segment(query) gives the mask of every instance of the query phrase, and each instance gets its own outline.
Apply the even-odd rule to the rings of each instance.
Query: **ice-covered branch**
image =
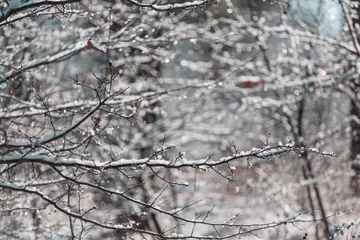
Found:
[[[178,9],[183,9],[195,7],[210,3],[210,0],[205,0],[191,1],[182,3],[178,3],[161,5],[155,3],[151,3],[147,4],[136,0],[126,0],[138,6],[142,7],[151,8],[158,11],[166,11]]]

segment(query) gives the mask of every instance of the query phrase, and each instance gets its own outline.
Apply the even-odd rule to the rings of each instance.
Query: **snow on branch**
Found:
[[[183,9],[195,7],[210,3],[210,0],[201,0],[189,2],[179,3],[172,4],[160,5],[153,3],[148,4],[139,2],[140,1],[134,0],[126,0],[138,6],[142,7],[151,8],[158,11],[166,11],[178,9]]]
[[[99,101],[97,105],[93,108],[83,117],[75,123],[59,131],[54,131],[51,135],[41,138],[34,142],[28,139],[26,139],[18,141],[7,141],[7,139],[4,143],[0,144],[0,148],[30,148],[38,146],[41,146],[59,139],[71,132],[79,126],[86,120],[92,116],[98,109],[106,103],[109,98],[112,98],[122,93],[122,91],[120,90]]]
[[[163,210],[159,207],[149,203],[146,203],[128,196],[125,194],[117,191],[105,189],[104,188],[83,182],[74,181],[80,184],[91,185],[104,191],[115,195],[119,195],[132,202],[134,202],[154,211],[159,213],[163,216],[170,216],[184,223],[189,223],[194,225],[206,225],[216,227],[238,228],[238,231],[217,237],[210,235],[195,235],[193,231],[189,234],[175,233],[168,233],[164,232],[160,233],[135,227],[131,221],[125,224],[116,224],[94,220],[88,217],[87,214],[98,207],[94,206],[81,213],[77,213],[70,210],[59,201],[51,199],[50,197],[35,188],[30,187],[26,185],[18,185],[0,180],[0,188],[7,189],[18,192],[22,192],[36,196],[64,214],[70,217],[72,217],[93,225],[108,229],[119,230],[129,230],[158,237],[164,239],[228,239],[266,229],[272,228],[286,224],[305,223],[320,222],[350,211],[350,210],[339,211],[329,215],[324,219],[309,219],[305,216],[315,210],[306,211],[283,220],[265,223],[251,224],[238,224],[233,222],[234,219],[238,218],[239,214],[235,214],[232,218],[222,223],[212,222],[207,221],[206,218],[203,220],[197,219],[188,219],[176,214],[178,211],[167,211]],[[198,202],[186,205],[187,208],[197,204]],[[214,210],[212,209],[207,212],[208,215]]]
[[[27,188],[27,186],[19,186],[15,184],[11,183],[3,182],[5,181],[0,180],[0,187],[4,189],[11,189],[9,190],[24,192],[30,194],[35,195],[39,197],[43,200],[48,203],[61,212],[69,216],[79,219],[88,223],[91,223],[95,225],[110,229],[120,229],[116,225],[113,225],[103,224],[97,221],[85,218],[84,216],[85,214],[80,215],[69,210],[64,207],[60,206],[60,204],[56,201],[47,196],[43,193],[39,191],[34,188]],[[96,209],[96,207],[92,207],[88,212],[92,210]],[[130,224],[127,228],[130,229],[133,227]],[[127,229],[123,227],[121,229],[125,229]]]
[[[17,74],[25,71],[42,65],[49,64],[54,62],[58,62],[66,60],[75,55],[86,49],[86,42],[84,41],[80,41],[75,44],[69,49],[64,49],[64,50],[57,53],[47,55],[47,56],[43,57],[35,58],[27,63],[13,69],[7,73],[0,77],[0,84],[5,82],[9,80],[10,78],[15,76]],[[0,23],[1,21],[1,14],[0,16]]]
[[[164,150],[159,150],[149,158],[141,159],[123,159],[106,161],[94,160],[96,159],[87,160],[79,158],[69,158],[64,156],[33,154],[29,153],[21,154],[17,154],[9,156],[0,156],[0,164],[27,163],[37,163],[54,166],[73,166],[101,170],[112,169],[122,167],[132,167],[136,166],[141,167],[157,167],[174,168],[195,167],[199,167],[203,166],[208,167],[212,167],[245,158],[253,157],[261,159],[267,159],[282,154],[295,152],[301,154],[306,152],[319,154],[326,156],[335,157],[334,153],[320,152],[314,148],[300,148],[289,145],[284,146],[278,146],[266,148],[254,148],[249,151],[242,151],[231,156],[225,157],[215,160],[213,160],[211,156],[205,159],[193,160],[188,160],[183,157],[183,155],[172,160],[159,159]]]
[[[0,9],[0,22],[7,20],[9,17],[19,12],[26,10],[26,9],[33,8],[45,5],[61,5],[71,3],[79,2],[82,0],[64,0],[66,1],[58,0],[60,1],[56,0],[49,1],[45,0],[46,1],[40,0],[29,0],[25,1],[19,0],[9,0],[8,2],[8,6],[3,9]]]
[[[25,102],[26,106],[17,104],[18,105],[11,106],[7,109],[11,109],[11,111],[7,112],[0,109],[0,119],[7,119],[23,117],[28,117],[38,115],[46,114],[47,112],[54,113],[60,111],[80,108],[82,107],[87,110],[92,108],[98,105],[100,103],[96,100],[91,100],[87,101],[70,102],[56,105],[47,109],[40,105],[42,104],[36,104],[26,103]],[[109,106],[123,105],[139,101],[145,98],[137,95],[129,96],[122,96],[118,99],[111,99],[105,102]],[[23,108],[29,108],[29,111],[24,111]]]

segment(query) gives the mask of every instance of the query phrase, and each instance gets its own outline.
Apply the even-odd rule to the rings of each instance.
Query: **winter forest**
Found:
[[[199,239],[360,239],[360,92],[360,2],[353,0],[0,0],[0,239],[50,239],[57,240],[80,239],[132,239],[136,240]]]

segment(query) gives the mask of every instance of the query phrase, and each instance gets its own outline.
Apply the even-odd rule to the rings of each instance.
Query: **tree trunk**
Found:
[[[351,149],[351,154],[350,158],[352,162],[351,166],[352,168],[355,172],[355,174],[351,179],[350,185],[356,195],[360,195],[360,165],[359,161],[360,157],[360,126],[359,122],[360,118],[360,109],[354,101],[357,101],[355,100],[351,100],[351,108],[350,112],[351,116],[351,146],[350,151]],[[355,88],[360,90],[360,86],[358,82],[360,80],[356,80],[351,83],[353,84]]]
[[[359,163],[360,155],[360,126],[359,122],[360,118],[360,111],[358,97],[357,93],[360,89],[360,79],[354,79],[351,83],[351,88],[353,92],[355,97],[351,99],[351,107],[350,111],[351,117],[351,124],[350,122],[351,130],[351,141],[350,152],[351,150],[350,160],[353,161],[351,165],[352,169],[355,171],[355,175],[351,179],[350,185],[356,195],[360,195],[360,161]],[[356,31],[356,26],[360,26],[360,18],[359,20],[360,13],[360,9],[355,7],[355,3],[352,7],[356,12],[357,17],[352,17],[352,25]],[[358,36],[358,42],[360,39]]]

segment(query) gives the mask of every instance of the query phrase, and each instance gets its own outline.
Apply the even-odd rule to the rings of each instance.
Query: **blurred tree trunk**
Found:
[[[359,161],[360,157],[360,126],[359,122],[360,118],[360,112],[358,96],[357,94],[360,89],[360,79],[354,79],[351,83],[351,88],[354,93],[355,97],[351,99],[351,107],[350,111],[351,117],[351,148],[350,146],[351,154],[351,160],[354,161],[351,166],[355,172],[355,176],[352,177],[350,184],[354,191],[356,195],[360,194],[360,165]],[[352,1],[355,3],[351,5],[352,9],[358,14],[352,16],[352,20],[353,26],[355,30],[360,27],[360,18],[359,20],[360,12],[360,8],[357,7],[356,1]],[[360,41],[360,37],[357,33],[358,41]]]

